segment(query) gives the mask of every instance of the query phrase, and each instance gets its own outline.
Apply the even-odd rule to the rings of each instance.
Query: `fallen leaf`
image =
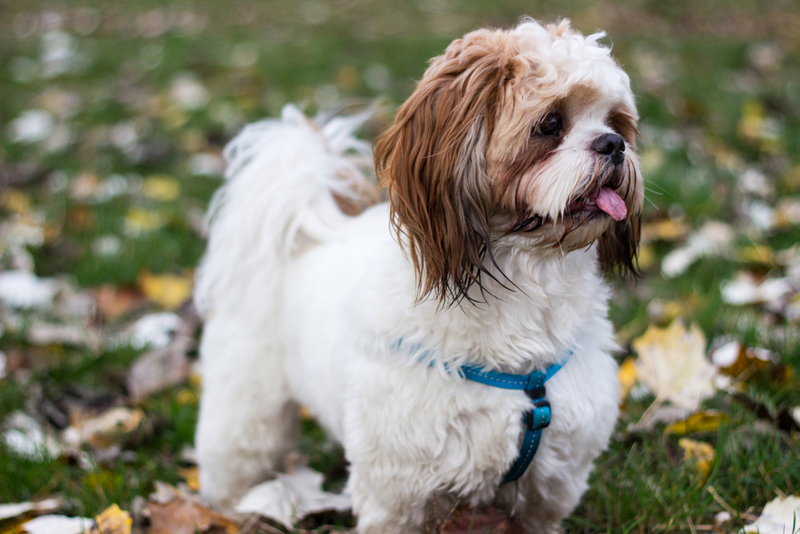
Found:
[[[98,353],[103,345],[103,336],[101,332],[93,328],[79,324],[56,323],[34,320],[27,332],[27,339],[31,344],[40,346],[58,344],[90,349],[93,353]]]
[[[698,259],[705,256],[728,253],[735,234],[733,228],[728,224],[717,221],[709,221],[702,226],[699,231],[690,235],[685,245],[670,252],[662,261],[662,273],[669,278],[673,278],[682,274]]]
[[[199,475],[199,470],[197,466],[191,466],[193,467],[181,468],[179,469],[179,473],[186,483],[187,487],[191,490],[195,492],[200,492]]]
[[[132,346],[137,349],[166,347],[170,342],[174,333],[179,329],[182,323],[181,317],[174,313],[167,312],[144,315],[138,320],[128,329],[129,341]]]
[[[620,385],[621,402],[625,400],[636,382],[637,376],[635,362],[634,358],[628,356],[619,369],[618,374]]]
[[[159,175],[146,178],[143,182],[142,187],[142,194],[146,197],[155,200],[166,202],[176,200],[180,195],[181,189],[178,181],[170,176],[163,176]]]
[[[679,436],[684,436],[699,432],[715,432],[721,423],[729,421],[729,417],[721,412],[713,410],[709,410],[696,413],[685,419],[669,424],[664,431],[665,434],[675,434]]]
[[[744,532],[748,534],[794,534],[800,526],[800,497],[796,496],[787,496],[782,498],[778,497],[767,503],[762,512],[760,517],[752,524],[745,526]]]
[[[527,534],[526,530],[516,521],[506,513],[493,507],[485,506],[473,508],[468,505],[460,505],[451,513],[452,517],[446,518],[438,531],[442,534],[462,534],[477,533],[500,534]]]
[[[4,442],[9,449],[19,455],[37,461],[45,461],[51,458],[58,458],[63,453],[63,447],[60,441],[46,433],[42,426],[38,422],[21,411],[17,411],[11,414],[4,422],[5,430],[2,437]]]
[[[28,502],[18,503],[0,504],[0,521],[17,517],[30,512],[49,512],[57,510],[61,505],[60,499],[55,498],[51,498],[36,502]]]
[[[697,441],[682,437],[679,441],[679,445],[684,451],[684,461],[689,463],[694,466],[700,478],[701,484],[705,481],[709,475],[715,459],[715,451],[712,445],[705,442]]]
[[[137,280],[139,287],[150,300],[169,310],[174,310],[180,307],[191,295],[193,284],[193,276],[191,272],[188,272],[183,275],[174,275],[170,274],[158,275],[153,275],[148,272],[144,272],[139,275]]]
[[[176,336],[167,346],[154,349],[140,356],[134,363],[130,370],[126,379],[126,384],[132,401],[137,402],[170,386],[176,385],[184,381],[188,372],[188,361],[187,352],[195,346],[193,338],[186,336]]]
[[[132,519],[129,513],[120,509],[117,504],[113,504],[101,513],[95,519],[95,525],[89,530],[87,534],[131,534]]]
[[[40,278],[28,271],[17,270],[0,272],[0,300],[4,305],[12,308],[31,309],[38,309],[50,307],[53,303],[57,290],[57,286],[54,280],[46,278]]]
[[[148,210],[141,208],[132,208],[127,213],[124,220],[124,233],[129,236],[134,237],[149,233],[162,227],[168,222],[168,215],[162,211]]]
[[[698,327],[693,324],[688,331],[680,320],[676,320],[666,329],[650,326],[643,336],[633,341],[632,346],[639,356],[635,366],[640,381],[656,395],[656,403],[669,401],[678,406],[692,411],[696,410],[702,400],[712,395],[714,391],[713,380],[717,373],[716,369],[705,357],[706,338]]]
[[[720,372],[742,382],[746,381],[759,372],[765,370],[778,363],[774,353],[766,349],[756,348],[749,348],[737,341],[732,341],[721,346],[713,351],[711,357],[713,364],[719,368]]]
[[[769,279],[758,280],[753,274],[744,271],[737,274],[734,280],[723,282],[721,289],[723,301],[729,304],[739,306],[760,303],[770,303],[779,300],[794,290],[787,278]]]
[[[82,534],[94,525],[94,521],[90,518],[78,517],[69,517],[61,515],[46,515],[30,520],[22,525],[23,531],[32,534]]]
[[[228,534],[235,534],[239,532],[238,525],[231,519],[208,508],[195,499],[178,489],[163,483],[156,482],[156,494],[151,495],[151,500],[146,504],[145,513],[150,519],[151,526],[148,534],[194,534],[198,532],[205,532],[213,527],[223,529]]]
[[[24,215],[30,212],[32,207],[32,202],[29,196],[20,190],[11,188],[5,188],[0,194],[0,207],[9,212]]]
[[[97,306],[103,316],[111,321],[122,317],[133,311],[143,308],[147,305],[147,300],[144,294],[138,288],[132,287],[116,287],[109,285],[104,285],[97,289],[94,294]]]
[[[254,513],[277,521],[291,529],[296,522],[311,514],[329,510],[344,511],[351,509],[349,496],[325,492],[321,489],[324,479],[323,475],[307,467],[299,466],[290,474],[279,473],[276,479],[258,485],[250,489],[235,507],[236,511],[242,513]]]
[[[63,432],[62,437],[67,444],[75,448],[79,447],[82,443],[87,443],[95,447],[107,447],[136,430],[144,419],[144,414],[141,410],[122,407],[116,407],[108,410],[99,415],[85,419],[78,418]]]
[[[641,243],[647,243],[658,240],[671,242],[682,239],[689,234],[690,226],[682,219],[676,219],[669,218],[643,224],[641,230]]]

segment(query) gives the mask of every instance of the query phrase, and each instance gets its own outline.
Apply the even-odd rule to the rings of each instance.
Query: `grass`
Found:
[[[772,202],[800,191],[800,35],[793,28],[800,12],[797,2],[664,2],[633,0],[612,3],[451,0],[402,4],[384,1],[204,2],[168,5],[150,0],[62,2],[0,0],[0,175],[4,188],[22,192],[46,221],[46,243],[29,247],[38,276],[65,276],[84,288],[136,285],[141,272],[180,273],[195,268],[205,246],[197,223],[219,181],[218,174],[194,176],[190,163],[195,153],[216,154],[243,123],[278,114],[285,102],[302,102],[310,113],[336,102],[368,102],[381,97],[391,110],[407,97],[431,57],[440,53],[454,37],[483,25],[509,26],[525,13],[547,20],[568,15],[582,32],[607,28],[617,58],[631,76],[642,120],[640,150],[645,160],[648,191],[644,223],[680,215],[693,230],[710,220],[723,220],[739,228],[738,245],[764,245],[775,251],[790,249],[800,238],[797,225],[765,232],[748,230],[739,178],[749,168],[763,173],[776,190]],[[775,496],[800,492],[800,437],[770,425],[767,434],[749,408],[722,393],[705,404],[731,416],[718,430],[690,437],[713,444],[718,454],[707,480],[702,483],[674,437],[661,432],[629,433],[626,426],[639,420],[652,398],[628,402],[609,450],[599,460],[582,504],[565,525],[568,532],[667,532],[711,525],[715,514],[728,508],[751,517]],[[742,269],[777,277],[783,270],[774,264],[717,257],[702,258],[684,274],[670,280],[660,275],[660,260],[678,245],[662,240],[646,244],[639,281],[618,282],[610,316],[627,343],[653,323],[669,319],[651,314],[653,301],[678,303],[685,318],[698,324],[710,340],[727,337],[775,351],[796,374],[785,381],[765,374],[747,383],[746,393],[774,411],[800,405],[798,325],[759,306],[735,307],[723,303],[719,285]],[[148,428],[123,446],[133,454],[88,467],[57,460],[38,462],[16,458],[0,444],[0,502],[15,502],[57,493],[66,498],[66,513],[92,516],[114,502],[128,508],[136,495],[148,495],[155,481],[180,482],[180,450],[192,442],[197,406],[193,386],[181,386],[143,403]],[[96,354],[68,346],[35,347],[6,327],[0,350],[23,361],[23,372],[0,380],[0,420],[43,399],[57,400],[75,390],[124,402],[123,377],[138,351],[120,348]],[[342,453],[312,421],[306,421],[300,448],[333,489],[341,488],[346,473]],[[46,108],[73,140],[62,147],[12,141],[9,125],[26,110]],[[57,28],[59,17],[76,55],[65,73],[42,78],[46,27]],[[189,72],[204,85],[208,102],[197,109],[179,107],[171,96],[179,77]],[[80,178],[103,185],[111,176],[121,176],[124,192],[100,199],[75,193]],[[144,179],[163,175],[179,184],[180,195],[168,199],[150,198],[140,192]],[[151,231],[131,232],[129,219],[139,210],[160,222]],[[119,249],[113,254],[97,254],[98,243],[112,235]],[[364,136],[375,136],[391,119],[386,115],[368,126]],[[742,133],[750,123],[774,129],[754,136]],[[13,220],[14,210],[4,203],[2,220]],[[3,268],[10,267],[9,251],[0,251]],[[100,326],[113,329],[124,324],[111,321]]]

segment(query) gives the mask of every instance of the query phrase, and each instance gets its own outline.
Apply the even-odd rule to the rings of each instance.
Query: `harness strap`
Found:
[[[563,361],[552,365],[541,371],[536,370],[529,374],[519,375],[485,370],[479,366],[465,365],[459,369],[459,374],[469,380],[483,384],[504,389],[517,390],[524,390],[526,394],[531,400],[532,408],[523,414],[523,423],[525,427],[525,432],[518,457],[504,476],[501,484],[515,481],[524,473],[531,462],[539,446],[543,429],[550,425],[551,417],[551,408],[549,403],[546,399],[545,383],[558,372],[574,353],[570,350]]]

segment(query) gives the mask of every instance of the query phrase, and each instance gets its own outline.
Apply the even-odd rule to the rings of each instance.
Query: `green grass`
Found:
[[[452,39],[481,25],[510,26],[524,13],[550,20],[566,15],[585,33],[607,28],[617,58],[631,76],[641,116],[641,150],[651,150],[658,164],[647,170],[646,223],[679,213],[694,230],[710,219],[740,225],[741,192],[736,180],[744,168],[758,168],[774,183],[776,199],[800,192],[800,38],[791,25],[800,9],[796,0],[765,5],[754,0],[661,2],[653,0],[595,3],[586,1],[450,0],[431,4],[378,1],[280,2],[235,1],[169,5],[151,0],[49,2],[0,0],[0,177],[17,176],[10,186],[25,193],[46,219],[50,235],[43,246],[30,248],[39,276],[66,276],[83,288],[134,285],[142,272],[179,273],[195,268],[205,245],[196,229],[198,213],[202,213],[221,178],[192,176],[188,162],[194,152],[218,152],[243,123],[279,113],[285,102],[301,102],[310,113],[332,101],[366,103],[380,98],[392,110],[407,97],[432,56],[441,53]],[[719,394],[705,404],[731,416],[717,431],[691,437],[713,444],[718,454],[708,479],[701,483],[674,436],[664,436],[662,426],[649,433],[629,434],[625,428],[640,418],[651,399],[628,402],[608,451],[598,460],[584,501],[565,525],[568,533],[691,531],[696,525],[708,525],[725,506],[752,516],[777,495],[800,493],[800,439],[797,433],[754,434],[755,415],[729,395]],[[779,277],[781,268],[718,257],[702,259],[673,280],[660,275],[660,261],[676,243],[650,243],[653,260],[638,281],[617,281],[610,317],[631,341],[652,323],[647,307],[655,300],[683,302],[687,319],[698,324],[710,340],[726,336],[775,351],[796,376],[785,382],[765,373],[748,383],[748,394],[774,411],[800,405],[800,346],[797,326],[756,306],[737,308],[721,302],[720,283],[743,269]],[[65,513],[92,516],[114,502],[127,509],[135,496],[149,494],[155,480],[179,483],[179,450],[192,443],[198,408],[181,386],[142,403],[148,424],[123,447],[132,454],[89,469],[63,460],[35,461],[20,459],[0,447],[0,502],[14,502],[56,493],[65,497]],[[18,334],[9,330],[0,337],[0,350],[25,361],[24,373],[0,380],[0,421],[42,398],[55,399],[76,388],[125,403],[124,375],[139,352],[121,348],[96,354],[66,346],[32,347]],[[7,126],[25,110],[43,108],[54,94],[77,94],[79,108],[64,120],[75,141],[59,151],[47,151],[39,144],[12,143]],[[45,79],[20,75],[42,54],[41,13],[59,13],[85,63],[80,70]],[[347,474],[343,453],[313,421],[305,421],[299,449],[327,477],[326,488],[340,490]],[[93,173],[102,181],[113,175],[125,176],[128,192],[104,201],[77,197],[59,185],[65,176],[72,185],[81,173]],[[174,76],[191,71],[206,87],[211,101],[205,109],[177,111],[168,102]],[[205,22],[201,30],[174,27],[149,38],[141,35],[140,21],[153,8],[178,21],[187,6]],[[776,141],[760,141],[741,136],[740,123],[755,102],[778,127]],[[739,232],[737,244],[758,243],[781,251],[800,243],[800,229],[792,227],[763,234]],[[182,193],[176,200],[160,201],[143,196],[136,185],[154,174],[176,179]],[[125,232],[125,217],[133,208],[157,211],[164,225],[140,236]],[[137,126],[140,154],[133,156],[113,143],[113,127],[129,122]],[[81,7],[99,7],[103,24],[86,36],[74,32]],[[777,46],[781,53],[776,65],[757,69],[751,59],[761,45]],[[116,235],[120,253],[103,257],[93,253],[99,237]],[[375,136],[392,117],[382,116],[366,127],[364,136]],[[39,17],[39,30],[25,33],[34,17]],[[0,267],[8,268],[7,251],[0,253]],[[14,216],[0,207],[0,222]],[[733,168],[723,161],[726,154],[734,158]]]

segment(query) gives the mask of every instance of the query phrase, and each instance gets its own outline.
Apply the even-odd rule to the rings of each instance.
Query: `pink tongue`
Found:
[[[595,202],[598,208],[610,215],[615,221],[621,221],[627,216],[627,208],[624,202],[617,193],[607,187],[605,187],[590,196],[590,199]]]

